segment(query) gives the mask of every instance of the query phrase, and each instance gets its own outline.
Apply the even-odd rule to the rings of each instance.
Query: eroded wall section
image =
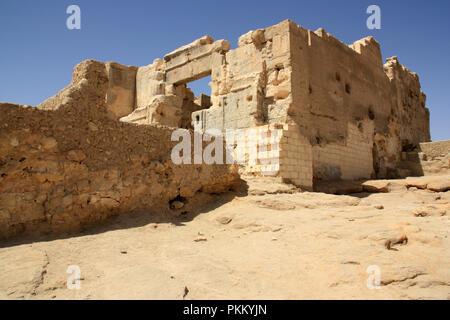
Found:
[[[293,102],[289,111],[289,118],[297,124],[303,136],[307,137],[313,147],[314,161],[314,178],[317,180],[397,177],[399,173],[397,169],[401,160],[401,152],[418,146],[420,142],[429,141],[429,113],[425,105],[425,96],[421,91],[418,77],[399,63],[396,57],[389,59],[383,66],[380,45],[371,37],[364,38],[348,46],[321,29],[313,32],[289,22],[290,29],[289,33],[292,64],[292,92]]]
[[[168,212],[172,199],[180,199],[185,202],[185,211],[193,207],[193,200],[202,194],[224,192],[231,188],[238,179],[236,167],[224,165],[175,165],[171,160],[171,151],[176,142],[171,142],[171,134],[174,128],[149,125],[138,125],[120,122],[110,118],[105,96],[111,87],[107,67],[98,61],[88,60],[75,66],[72,84],[37,107],[30,107],[0,103],[0,239],[20,233],[72,231],[79,231],[84,225],[97,222],[111,215],[143,209],[153,212]]]
[[[238,47],[221,55],[215,54],[212,57],[211,107],[209,109],[193,113],[193,121],[201,122],[204,129],[214,128],[221,130],[247,128],[270,123],[286,121],[286,114],[292,99],[290,94],[291,90],[290,76],[291,72],[288,24],[281,23],[272,27],[251,31],[239,38]]]

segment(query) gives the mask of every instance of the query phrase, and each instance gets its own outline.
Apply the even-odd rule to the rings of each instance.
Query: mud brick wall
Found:
[[[86,225],[96,223],[112,215],[143,209],[153,212],[167,212],[170,208],[170,201],[181,197],[188,207],[193,205],[192,199],[200,193],[219,193],[232,189],[238,178],[236,167],[224,165],[175,165],[171,160],[171,149],[178,142],[171,142],[171,133],[175,129],[161,126],[128,124],[110,118],[105,98],[109,85],[107,69],[103,63],[89,59],[75,67],[72,83],[53,97],[36,107],[1,103],[0,109],[0,238],[6,238],[21,233],[79,232]]]

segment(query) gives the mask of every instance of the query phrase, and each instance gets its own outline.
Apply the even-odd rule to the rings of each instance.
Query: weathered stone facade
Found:
[[[163,210],[170,209],[170,201],[180,198],[187,203],[199,193],[214,193],[227,191],[235,185],[239,178],[237,166],[222,164],[175,165],[170,158],[175,142],[171,141],[171,134],[176,128],[193,129],[209,132],[213,129],[226,134],[227,130],[241,130],[245,136],[244,159],[239,168],[239,173],[275,175],[304,189],[311,190],[315,181],[343,180],[395,177],[418,173],[417,168],[408,163],[408,155],[416,149],[425,148],[430,139],[429,114],[417,75],[401,65],[396,57],[389,58],[383,66],[380,45],[370,36],[347,46],[322,29],[313,32],[286,20],[275,26],[248,32],[239,38],[237,48],[232,50],[226,40],[215,41],[209,36],[205,36],[158,59],[148,66],[138,67],[88,60],[75,67],[71,85],[36,107],[0,103],[0,236],[6,237],[19,232],[67,230],[78,230],[85,224],[102,219],[108,215],[140,209]],[[187,83],[210,75],[211,95],[195,97]],[[448,154],[439,155],[426,173],[449,168]],[[238,143],[226,141],[227,154],[237,154]],[[259,143],[268,141],[277,146],[264,150]],[[424,162],[425,151],[418,154]]]
[[[420,143],[418,150],[406,152],[402,152],[402,160],[400,168],[404,170],[408,173],[415,176],[430,175],[450,175],[450,140],[446,140],[442,141]]]
[[[136,82],[137,109],[122,121],[142,123],[159,123],[186,128],[196,125],[204,130],[218,129],[224,132],[228,129],[245,129],[279,123],[289,130],[289,142],[279,148],[280,165],[278,175],[304,188],[311,188],[315,180],[357,179],[374,177],[381,178],[402,176],[405,172],[398,169],[402,160],[401,154],[418,147],[420,142],[430,141],[429,112],[425,105],[425,95],[421,92],[418,76],[400,64],[396,57],[389,58],[383,66],[380,45],[371,37],[359,40],[350,45],[344,44],[322,29],[313,32],[286,20],[275,26],[248,32],[239,38],[238,47],[232,50],[225,40],[213,41],[212,37],[206,36],[165,56],[163,60],[157,59],[152,65],[138,68]],[[185,84],[208,75],[212,75],[210,104],[202,106]],[[294,156],[292,145],[304,145],[298,153]]]

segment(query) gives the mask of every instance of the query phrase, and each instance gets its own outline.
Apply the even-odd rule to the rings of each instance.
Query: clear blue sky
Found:
[[[157,1],[47,0],[0,0],[0,101],[36,105],[54,94],[70,82],[73,67],[82,60],[91,58],[103,61],[115,61],[123,64],[140,66],[149,64],[155,59],[206,34],[211,35],[215,39],[227,39],[231,44],[232,48],[236,47],[238,37],[250,30],[270,26],[288,18],[308,29],[314,30],[321,27],[347,44],[366,36],[373,35],[381,45],[384,58],[397,55],[401,63],[419,74],[422,87],[427,96],[427,106],[431,112],[431,130],[432,140],[450,139],[450,0],[412,1],[385,1],[347,0],[343,1],[261,0],[247,1],[221,0]],[[369,30],[366,26],[366,9],[371,3],[381,6],[381,30]],[[81,30],[67,30],[66,25],[66,9],[72,3],[81,7]],[[194,92],[202,91],[205,84],[201,82],[193,86]]]

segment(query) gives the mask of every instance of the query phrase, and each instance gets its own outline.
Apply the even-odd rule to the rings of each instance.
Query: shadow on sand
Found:
[[[117,230],[141,227],[150,224],[165,224],[170,223],[178,227],[183,227],[186,223],[191,221],[197,216],[211,211],[222,206],[237,197],[245,197],[248,193],[248,186],[242,179],[234,190],[221,194],[206,194],[200,193],[199,195],[187,200],[186,204],[183,208],[177,209],[167,210],[163,212],[152,211],[151,209],[135,211],[127,213],[120,213],[109,217],[93,225],[86,225],[81,232],[67,233],[35,234],[27,235],[19,234],[9,239],[0,241],[0,248],[4,248],[37,242],[43,242],[97,234]]]

